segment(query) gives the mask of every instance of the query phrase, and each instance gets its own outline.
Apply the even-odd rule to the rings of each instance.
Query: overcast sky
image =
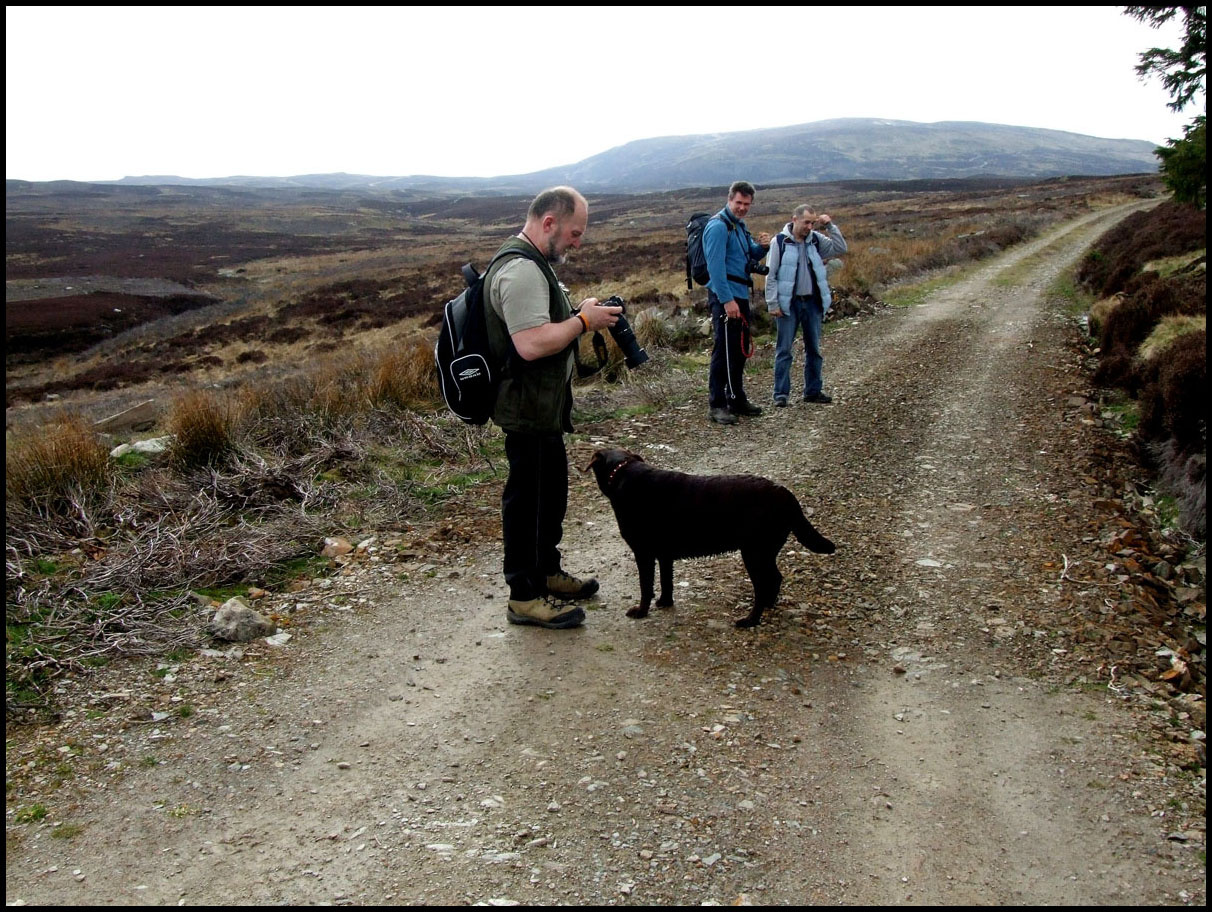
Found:
[[[369,175],[500,176],[566,165],[635,139],[783,126],[841,117],[877,117],[921,122],[980,121],[1162,143],[1204,108],[1203,97],[1181,114],[1171,113],[1159,81],[1140,82],[1134,71],[1140,52],[1155,46],[1178,47],[1179,26],[1153,30],[1112,7],[800,7],[768,5],[701,7],[6,7],[6,178],[100,180],[151,174],[206,177],[344,172]]]

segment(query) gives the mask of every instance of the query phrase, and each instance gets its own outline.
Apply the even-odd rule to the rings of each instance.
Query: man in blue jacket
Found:
[[[791,220],[776,237],[767,257],[768,274],[765,293],[768,312],[775,318],[777,333],[773,395],[775,406],[784,407],[788,404],[794,341],[798,325],[803,327],[805,355],[803,401],[824,404],[831,402],[831,397],[823,392],[821,343],[821,329],[824,315],[831,307],[831,293],[828,282],[826,262],[847,253],[847,244],[840,230],[827,214],[816,215],[809,205],[796,206]]]
[[[743,220],[751,207],[756,190],[748,181],[736,181],[730,186],[727,205],[708,222],[703,232],[703,246],[709,274],[708,301],[712,314],[714,341],[709,370],[709,421],[721,424],[736,424],[740,415],[753,417],[761,414],[761,408],[749,402],[743,388],[743,371],[746,358],[744,347],[751,315],[749,299],[753,284],[750,274],[754,263],[758,263],[768,252],[771,235],[761,231],[756,242],[750,235]]]

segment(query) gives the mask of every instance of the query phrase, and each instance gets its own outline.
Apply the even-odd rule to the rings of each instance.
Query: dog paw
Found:
[[[758,625],[761,619],[755,619],[747,616],[736,621],[735,622],[735,626],[742,629],[754,627]]]
[[[669,608],[674,606],[674,602],[672,598],[665,598],[663,597],[655,602],[656,607],[663,608]]]
[[[637,619],[643,618],[647,617],[649,612],[648,608],[640,606],[636,606],[626,611],[626,616]]]

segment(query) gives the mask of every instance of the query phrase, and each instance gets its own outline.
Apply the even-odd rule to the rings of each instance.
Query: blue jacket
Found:
[[[840,229],[831,221],[824,232],[812,231],[804,242],[796,242],[789,222],[772,244],[766,261],[771,273],[767,278],[765,295],[768,311],[781,310],[784,315],[789,314],[791,300],[794,294],[801,254],[805,254],[813,276],[815,287],[819,290],[823,313],[831,308],[831,295],[824,260],[834,258],[847,252],[848,248]]]
[[[748,275],[745,268],[750,258],[760,260],[766,253],[768,248],[755,242],[750,235],[743,220],[737,219],[726,206],[709,221],[703,232],[703,246],[709,274],[708,288],[721,303],[736,299],[748,300],[751,295],[751,285],[746,282]]]

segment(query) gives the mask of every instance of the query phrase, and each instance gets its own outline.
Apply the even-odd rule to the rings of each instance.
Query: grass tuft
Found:
[[[368,365],[369,382],[367,392],[371,406],[392,405],[403,408],[437,404],[440,398],[433,352],[428,344],[418,341],[401,349],[389,351],[380,355]]]
[[[1145,361],[1151,361],[1163,355],[1168,347],[1177,339],[1188,334],[1198,332],[1206,332],[1206,314],[1198,315],[1174,315],[1163,317],[1138,349],[1138,356]]]
[[[237,447],[237,409],[231,397],[211,391],[191,391],[175,402],[169,418],[169,427],[173,437],[171,456],[180,466],[191,467],[218,464]]]
[[[26,437],[10,441],[6,451],[6,498],[10,507],[22,507],[33,510],[40,515],[56,515],[73,510],[76,502],[101,490],[109,481],[108,452],[90,426],[79,416],[70,415],[60,418],[57,422]]]

